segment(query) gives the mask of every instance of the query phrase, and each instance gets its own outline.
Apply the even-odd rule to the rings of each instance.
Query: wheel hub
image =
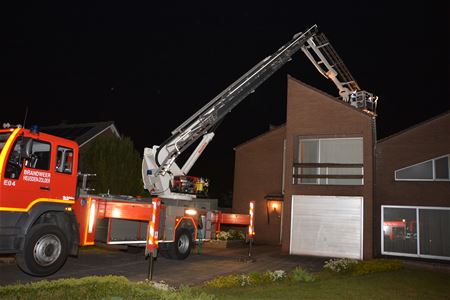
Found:
[[[46,234],[37,241],[33,250],[33,255],[36,263],[42,266],[47,266],[52,264],[60,257],[61,251],[61,241],[56,235],[52,234]]]

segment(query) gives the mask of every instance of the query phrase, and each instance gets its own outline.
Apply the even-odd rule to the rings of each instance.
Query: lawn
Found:
[[[395,271],[378,273],[362,276],[338,275],[323,272],[315,282],[282,282],[263,286],[234,288],[214,289],[203,289],[206,293],[215,295],[219,299],[450,299],[450,274],[446,273],[428,271],[411,269],[403,269]]]
[[[0,299],[129,299],[206,299],[308,299],[450,299],[450,274],[425,270],[407,269],[358,276],[335,274],[325,271],[315,275],[317,280],[313,282],[300,282],[287,279],[279,282],[243,287],[211,288],[201,287],[164,291],[157,289],[145,282],[130,282],[125,277],[111,276],[98,277],[94,276],[77,279],[66,279],[51,281],[43,281],[22,285],[13,285],[0,287]]]

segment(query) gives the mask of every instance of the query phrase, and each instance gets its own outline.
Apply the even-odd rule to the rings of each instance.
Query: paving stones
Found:
[[[173,286],[186,285],[200,285],[204,282],[218,276],[236,273],[260,272],[270,270],[284,270],[288,272],[297,266],[301,266],[311,271],[320,271],[326,258],[283,255],[279,246],[255,245],[252,250],[252,258],[248,259],[248,248],[212,248],[204,247],[199,255],[195,248],[186,260],[174,260],[158,257],[154,266],[153,281],[163,281]],[[70,257],[62,269],[55,274],[44,279],[51,280],[61,278],[76,278],[93,275],[115,275],[124,276],[134,281],[141,281],[147,279],[148,261],[144,259],[143,250],[124,251],[112,250],[98,248],[94,251],[82,250],[78,258]],[[29,276],[20,271],[14,264],[0,264],[0,285],[16,283],[24,283],[43,279]]]

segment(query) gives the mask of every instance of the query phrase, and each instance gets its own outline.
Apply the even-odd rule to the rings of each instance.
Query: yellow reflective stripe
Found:
[[[10,147],[16,136],[20,130],[20,128],[16,128],[8,139],[3,148],[0,155],[0,178],[3,178],[3,170],[4,162],[6,161],[6,157],[8,150]]]
[[[50,199],[52,198],[38,198],[30,203],[27,207],[27,208],[7,207],[0,207],[0,211],[22,212],[28,212],[35,204],[40,202],[57,203],[61,203],[70,205],[75,203],[75,201],[73,200],[52,199]]]

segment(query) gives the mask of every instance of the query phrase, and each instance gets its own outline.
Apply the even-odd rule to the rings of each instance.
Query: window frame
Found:
[[[67,154],[68,152],[72,152],[72,158],[74,155],[74,149],[66,146],[61,145],[57,145],[56,148],[55,170],[56,173],[61,174],[72,175],[73,173],[74,166],[72,160],[72,166],[71,164],[70,172],[65,171],[64,165],[67,161]],[[60,151],[60,149],[64,149],[62,157],[63,158],[61,164],[60,168],[58,168],[58,154]],[[58,170],[61,168],[62,168],[62,170]]]
[[[37,142],[43,144],[45,144],[49,146],[48,165],[46,169],[38,168],[25,165],[23,166],[29,169],[45,171],[50,171],[51,167],[52,155],[52,143],[48,141],[44,140],[42,140],[30,137],[32,140],[33,141],[33,145]],[[34,154],[34,153],[35,152],[31,153]]]
[[[394,180],[399,182],[402,181],[431,182],[436,181],[444,181],[442,182],[450,181],[450,154],[446,154],[438,157],[433,158],[423,161],[398,169],[397,168],[394,172]],[[399,179],[396,174],[400,171],[420,165],[431,161],[432,163],[432,174],[433,178],[431,179]],[[436,172],[435,161],[445,157],[449,158],[448,159],[449,178],[445,179],[436,178]]]
[[[21,145],[19,145],[20,141],[19,142],[20,138],[17,138],[11,145],[11,147],[9,151],[5,157],[5,165],[3,170],[3,176],[5,179],[18,180],[19,180],[22,174],[22,172],[24,168],[24,162],[20,155],[21,149]],[[13,155],[18,152],[18,156],[13,160],[11,159]],[[11,169],[10,165],[15,169],[14,172],[9,172],[10,168]],[[17,177],[11,177],[12,174],[16,174],[17,171]],[[17,145],[19,148],[17,152],[16,150]]]
[[[450,207],[423,206],[410,206],[404,205],[406,206],[398,205],[381,205],[381,219],[380,226],[381,254],[384,255],[402,256],[407,257],[426,258],[444,260],[449,260],[450,262],[450,257],[425,254],[420,254],[420,209],[433,210],[449,210],[450,212]],[[384,220],[384,208],[389,208],[412,209],[416,209],[416,223],[417,245],[417,250],[416,254],[397,252],[384,251],[384,232],[383,228]]]
[[[1,132],[0,135],[5,135],[3,136],[7,138],[4,138],[4,141],[0,141],[0,153],[2,152],[4,147],[6,144],[12,133],[12,131],[7,131],[9,132]]]
[[[327,137],[319,137],[297,136],[294,149],[295,153],[295,160],[293,166],[293,176],[292,183],[295,185],[311,185],[330,186],[334,185],[339,186],[364,186],[364,136],[349,136]],[[326,140],[360,140],[362,143],[362,163],[320,163],[322,142]],[[317,141],[317,146],[318,154],[317,152],[318,163],[308,163],[300,162],[300,144],[302,140],[305,141]],[[337,175],[328,173],[328,168],[340,168],[344,169],[349,168],[360,168],[360,174],[345,174]],[[355,184],[329,183],[329,179],[358,179],[362,182]],[[298,176],[302,176],[301,173],[296,173],[296,169],[303,169],[301,168],[310,169],[317,169],[318,173],[317,174],[302,174],[308,177],[297,177]],[[301,182],[302,178],[308,179],[309,178],[315,180],[315,182]],[[311,167],[307,165],[323,165]],[[325,170],[326,174],[323,174],[321,170]],[[315,175],[318,177],[311,178]],[[321,182],[324,178],[325,182]],[[359,178],[352,178],[357,177]]]
[[[19,180],[22,174],[24,168],[43,171],[50,172],[51,167],[52,163],[52,144],[50,141],[37,139],[32,137],[19,137],[14,141],[8,154],[5,167],[3,171],[3,175],[5,179]],[[31,158],[22,157],[22,150],[23,144],[18,144],[23,142],[24,139],[31,140],[33,144],[37,142],[48,145],[49,147],[49,156],[48,165],[47,169],[33,167],[27,164]],[[10,177],[12,173],[7,175],[8,169],[7,165],[10,164],[11,158],[13,154],[18,151],[14,150],[19,146],[18,152],[19,151],[17,163],[15,166],[18,176],[14,178]]]

